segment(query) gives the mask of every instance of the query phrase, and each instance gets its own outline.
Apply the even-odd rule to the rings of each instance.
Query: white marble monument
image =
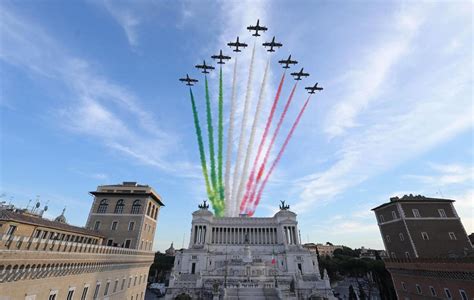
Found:
[[[191,236],[188,250],[177,251],[166,299],[174,299],[179,295],[187,295],[195,299],[330,299],[334,299],[327,274],[321,278],[316,254],[302,247],[299,237],[296,216],[283,201],[279,211],[274,216],[265,218],[244,216],[216,218],[208,209],[208,205],[204,202],[193,214]]]

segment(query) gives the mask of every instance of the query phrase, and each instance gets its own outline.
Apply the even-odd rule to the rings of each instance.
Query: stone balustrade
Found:
[[[109,254],[140,255],[150,255],[154,252],[124,248],[90,244],[74,242],[49,239],[31,238],[31,237],[12,235],[4,235],[0,234],[0,250],[16,250],[39,251],[70,252],[88,253]]]
[[[85,273],[103,272],[108,271],[141,267],[148,267],[153,261],[154,257],[154,253],[150,251],[146,251],[98,245],[45,239],[33,238],[23,236],[5,235],[0,235],[0,283],[21,280],[29,280],[50,277],[66,276]]]

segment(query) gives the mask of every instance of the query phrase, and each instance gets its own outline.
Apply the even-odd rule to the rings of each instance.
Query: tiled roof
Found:
[[[86,235],[89,235],[97,237],[104,237],[97,232],[84,228],[71,225],[64,223],[52,221],[38,216],[34,216],[27,214],[13,211],[9,210],[0,210],[0,220],[5,221],[17,221],[15,222],[30,224],[60,230]]]

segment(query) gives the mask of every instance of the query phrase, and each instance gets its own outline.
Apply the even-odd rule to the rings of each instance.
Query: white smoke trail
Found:
[[[268,59],[266,64],[264,73],[263,78],[260,89],[259,97],[257,102],[255,114],[252,126],[248,145],[247,146],[247,150],[244,164],[241,176],[238,190],[236,199],[233,200],[237,202],[237,206],[240,213],[240,207],[242,199],[245,186],[248,178],[249,166],[252,155],[254,148],[254,140],[258,123],[262,108],[263,100],[265,92],[265,87],[267,79],[268,69],[270,60]]]
[[[226,160],[225,179],[225,216],[230,217],[232,210],[235,206],[232,202],[231,195],[231,190],[230,179],[231,167],[233,148],[233,130],[235,114],[236,106],[235,99],[236,95],[237,63],[237,56],[235,56],[232,85],[231,103],[229,124],[227,140]]]
[[[233,205],[231,213],[232,216],[238,216],[237,212],[239,208],[236,200],[237,194],[237,189],[239,181],[239,174],[241,161],[243,157],[244,153],[244,140],[249,108],[250,104],[251,92],[251,86],[253,74],[254,57],[255,55],[256,44],[254,41],[251,58],[246,93],[244,107],[243,116],[241,124],[241,129],[238,147],[237,154],[237,159],[235,163],[234,170],[232,188],[232,201]]]

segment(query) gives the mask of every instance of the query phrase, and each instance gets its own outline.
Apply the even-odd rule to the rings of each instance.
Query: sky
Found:
[[[24,207],[37,197],[50,207],[45,217],[55,218],[65,206],[68,223],[84,227],[93,198],[89,193],[99,185],[134,181],[152,186],[162,197],[165,205],[160,212],[153,250],[164,251],[173,242],[177,248],[188,245],[192,213],[207,195],[201,173],[188,90],[177,79],[188,73],[202,82],[203,77],[193,66],[221,50],[235,57],[226,44],[237,36],[251,46],[257,42],[250,111],[254,111],[266,60],[270,59],[268,81],[264,91],[263,116],[267,116],[282,70],[276,62],[290,55],[311,75],[298,86],[282,132],[287,133],[306,97],[303,87],[318,82],[325,90],[313,97],[280,163],[271,177],[255,216],[268,217],[277,212],[280,199],[285,201],[297,213],[302,242],[329,242],[355,247],[384,248],[372,209],[388,201],[390,197],[414,194],[452,199],[468,234],[474,231],[474,188],[473,27],[473,5],[471,1],[147,1],[0,1],[0,192],[3,200]],[[242,116],[251,50],[246,48],[238,57],[237,86],[237,128]],[[228,117],[233,62],[224,66],[224,110]],[[245,28],[258,20],[270,29],[261,37],[255,39]],[[204,89],[201,82],[194,89],[202,124],[205,110]],[[273,54],[268,54],[259,44],[274,37],[284,45]],[[209,78],[213,108],[217,105],[217,77],[213,72]],[[293,82],[288,75],[282,90],[282,100],[288,97]],[[265,117],[261,117],[257,129],[257,138],[261,135]],[[283,135],[277,139],[277,150],[282,143]]]

